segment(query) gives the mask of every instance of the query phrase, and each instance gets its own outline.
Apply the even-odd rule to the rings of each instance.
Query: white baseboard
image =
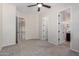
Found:
[[[54,43],[54,42],[48,40],[49,43],[56,45],[58,45],[58,43]]]
[[[37,38],[33,39],[35,38],[31,39],[29,38],[24,40],[41,40]]]
[[[79,51],[74,49],[70,48],[71,50],[76,52],[79,53]]]

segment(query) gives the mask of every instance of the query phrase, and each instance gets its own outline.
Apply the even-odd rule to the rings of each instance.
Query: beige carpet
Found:
[[[12,46],[4,47],[0,53],[1,56],[79,56],[79,53],[77,53],[73,51],[70,50],[69,47],[68,47],[64,45],[62,45],[56,46],[46,41],[38,40],[24,40],[22,41],[17,44]]]

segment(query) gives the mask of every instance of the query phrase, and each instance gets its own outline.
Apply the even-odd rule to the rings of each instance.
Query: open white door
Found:
[[[65,39],[64,29],[63,20],[63,14],[64,13],[60,12],[58,14],[58,43],[60,44],[64,43]]]

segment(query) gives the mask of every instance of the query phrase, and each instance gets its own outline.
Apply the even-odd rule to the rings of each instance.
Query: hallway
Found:
[[[69,49],[69,47],[62,45],[57,46],[50,43],[46,41],[40,40],[24,40],[22,41],[17,44],[12,46],[4,47],[0,53],[0,55],[5,56],[79,56],[79,53],[74,52]]]

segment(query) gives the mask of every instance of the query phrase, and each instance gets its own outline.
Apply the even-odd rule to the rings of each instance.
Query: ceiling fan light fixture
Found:
[[[49,5],[47,5],[43,3],[37,3],[32,5],[26,6],[28,7],[32,7],[37,6],[38,8],[37,12],[38,11],[39,12],[41,7],[50,8],[52,7]]]
[[[42,7],[42,4],[39,4],[36,6],[41,7]]]

